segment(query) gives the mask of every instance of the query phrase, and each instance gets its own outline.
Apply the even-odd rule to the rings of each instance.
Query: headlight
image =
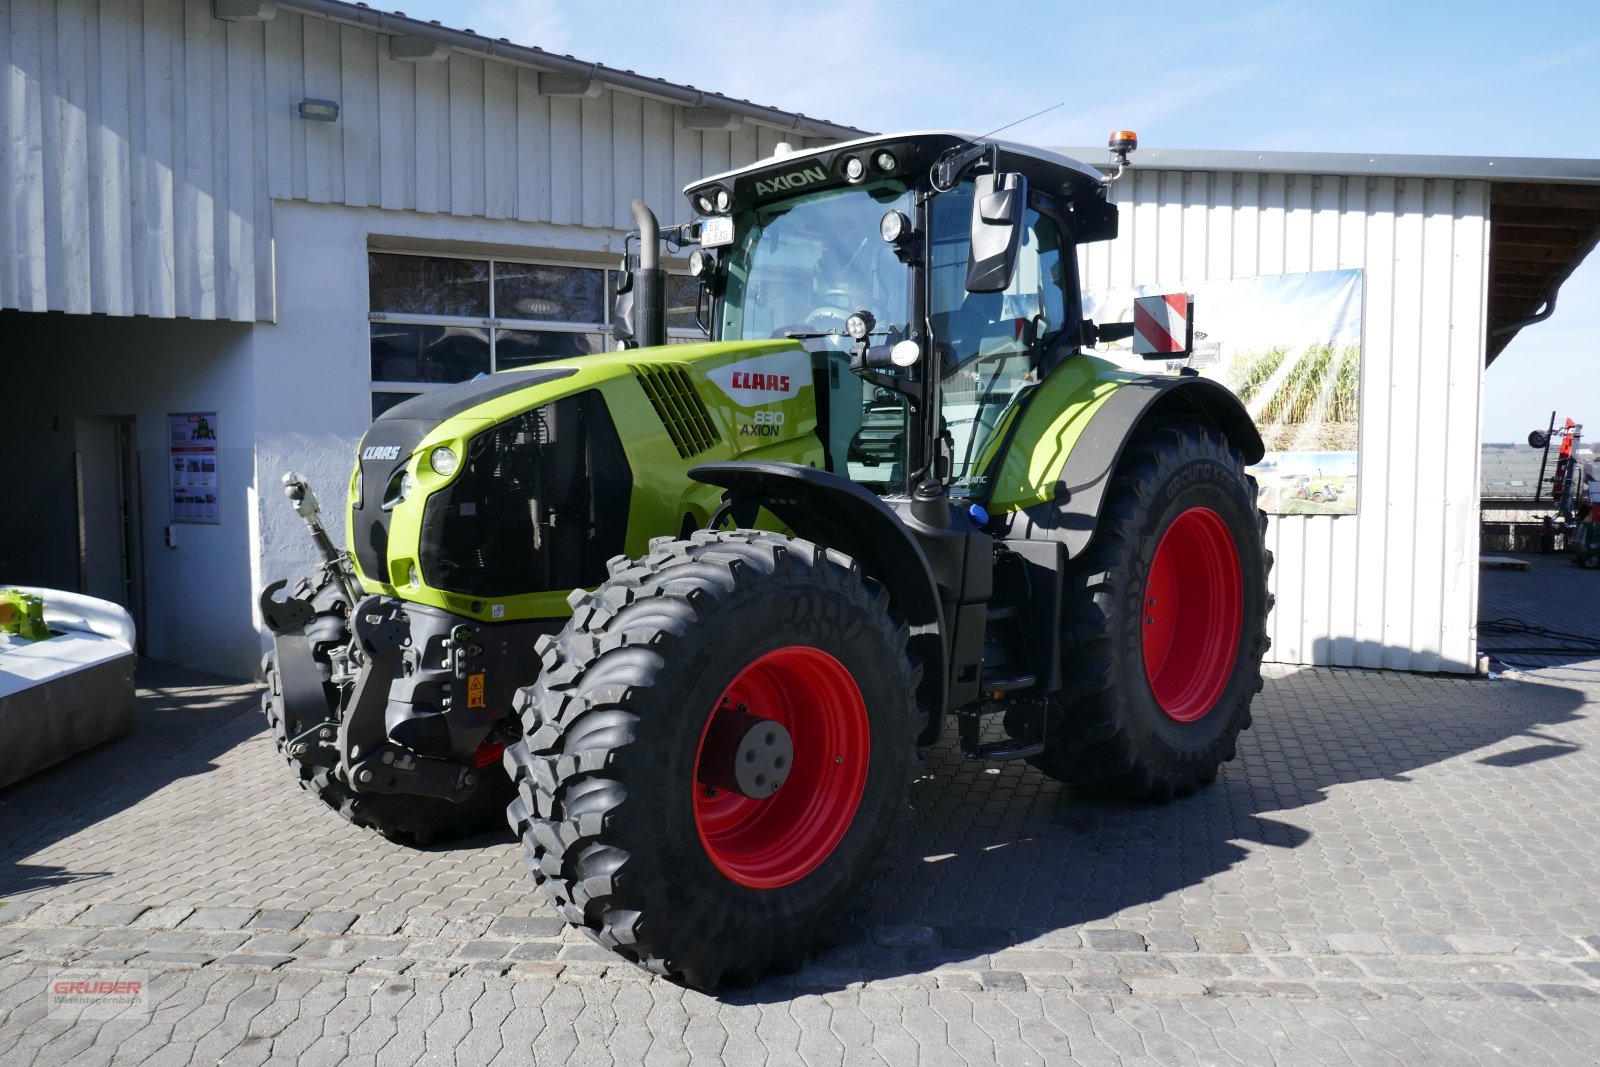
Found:
[[[853,183],[860,182],[865,174],[865,165],[860,157],[853,156],[846,159],[843,168],[844,175],[849,182]]]
[[[448,476],[454,473],[458,465],[457,455],[449,448],[444,446],[434,448],[430,454],[430,465],[436,474],[443,476]]]
[[[887,151],[880,151],[875,156],[874,161],[878,169],[886,173],[893,173],[897,168],[898,162],[895,156],[891,153]]]
[[[704,193],[695,194],[694,201],[694,205],[699,212],[704,215],[708,215],[712,214],[715,208],[712,198]]]
[[[727,189],[719,189],[716,195],[715,203],[717,211],[725,213],[731,208],[731,195]]]
[[[359,466],[355,473],[352,489],[353,507],[358,510],[364,506],[362,490],[362,475]]]
[[[871,313],[863,309],[851,314],[846,321],[846,331],[854,339],[859,341],[868,337],[875,325],[875,318]]]
[[[688,261],[688,269],[691,276],[703,280],[713,273],[715,266],[715,261],[712,255],[702,249],[697,249],[690,253]]]
[[[909,218],[903,213],[897,210],[890,210],[880,219],[880,235],[886,242],[898,244],[907,239],[911,236],[911,224]]]
[[[421,584],[420,574],[415,562],[408,567],[408,581],[411,586],[418,586]]]

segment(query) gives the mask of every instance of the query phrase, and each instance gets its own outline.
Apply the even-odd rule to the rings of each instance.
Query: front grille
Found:
[[[684,367],[675,365],[639,365],[632,368],[681,457],[686,459],[709,450],[718,442],[718,434],[703,403]]]
[[[561,399],[512,417],[476,435],[467,444],[461,470],[450,484],[427,498],[420,540],[421,572],[429,585],[450,592],[488,598],[597,585],[606,577],[606,560],[623,552],[631,491],[631,473],[616,429],[600,393],[590,390]]]

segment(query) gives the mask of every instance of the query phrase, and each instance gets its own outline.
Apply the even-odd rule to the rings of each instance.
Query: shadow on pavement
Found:
[[[1405,812],[1412,772],[1524,734],[1537,744],[1470,763],[1485,773],[1517,775],[1525,764],[1569,754],[1577,747],[1539,734],[1537,727],[1572,722],[1585,699],[1581,691],[1557,685],[1361,671],[1361,684],[1339,684],[1340,670],[1305,669],[1269,681],[1254,705],[1254,726],[1241,737],[1239,759],[1227,764],[1214,786],[1168,805],[1156,806],[1088,800],[1021,763],[989,768],[964,760],[949,741],[932,750],[926,775],[912,787],[916,829],[860,924],[844,928],[838,946],[815,957],[807,985],[828,985],[826,971],[837,967],[841,982],[914,974],[1028,942],[1062,928],[1101,922],[1127,909],[1150,905],[1228,870],[1260,847],[1295,850],[1310,843],[1313,832],[1279,815],[1324,801],[1332,788],[1368,780],[1393,785],[1393,797],[1383,802]],[[786,983],[774,982],[728,993],[730,999],[757,1002],[793,996]],[[937,927],[939,946],[890,948],[883,941],[917,940],[915,927]],[[1157,926],[1183,925],[1170,918]]]
[[[174,781],[212,770],[215,758],[260,731],[259,687],[156,661],[141,659],[136,670],[137,697],[132,731],[0,790],[0,823],[6,830],[0,845],[0,899],[23,892],[104,877],[107,872],[31,864],[23,861],[54,843],[137,804]]]

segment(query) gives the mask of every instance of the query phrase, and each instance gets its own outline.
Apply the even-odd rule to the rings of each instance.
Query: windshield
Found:
[[[748,340],[780,337],[790,332],[838,335],[801,340],[811,350],[848,351],[851,341],[844,332],[846,318],[860,306],[872,311],[885,335],[904,337],[910,310],[910,272],[897,258],[893,247],[879,236],[879,220],[891,207],[911,213],[911,197],[901,182],[882,182],[831,189],[756,208],[736,218],[737,240],[729,256],[721,326],[722,340]]]

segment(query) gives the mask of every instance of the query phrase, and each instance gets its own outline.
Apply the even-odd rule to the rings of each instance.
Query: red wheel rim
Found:
[[[1142,641],[1145,670],[1153,696],[1167,717],[1186,724],[1203,718],[1216,705],[1232,673],[1237,654],[1243,615],[1243,590],[1238,550],[1223,517],[1209,508],[1193,507],[1179,514],[1166,529],[1157,548],[1146,585],[1142,624]]]
[[[808,646],[788,646],[768,652],[751,662],[728,684],[701,733],[697,752],[693,802],[696,828],[707,855],[721,872],[736,883],[754,889],[774,889],[799,881],[818,867],[833,852],[854,819],[864,789],[870,753],[870,733],[864,700],[849,671],[830,654]],[[743,705],[753,715],[781,723],[793,739],[793,765],[779,792],[762,800],[707,785],[705,778],[715,778],[700,765],[707,752],[707,736],[717,715],[731,713]]]

